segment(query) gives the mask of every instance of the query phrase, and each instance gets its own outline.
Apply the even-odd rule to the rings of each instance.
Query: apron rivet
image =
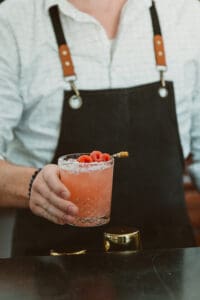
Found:
[[[162,98],[166,98],[168,96],[168,92],[167,88],[163,87],[160,87],[158,91],[159,96]]]
[[[70,62],[68,61],[66,61],[65,64],[66,66],[70,66]]]
[[[74,110],[78,109],[82,106],[83,102],[81,97],[76,95],[74,95],[70,97],[69,100],[69,104],[70,108],[74,109]]]

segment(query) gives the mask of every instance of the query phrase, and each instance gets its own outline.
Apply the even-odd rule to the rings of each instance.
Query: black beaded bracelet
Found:
[[[42,169],[43,168],[38,168],[33,174],[31,177],[29,184],[28,194],[28,198],[30,201],[31,192],[33,183],[35,179],[38,174]]]

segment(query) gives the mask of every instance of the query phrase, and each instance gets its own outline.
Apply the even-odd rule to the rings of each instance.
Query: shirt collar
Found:
[[[68,16],[78,21],[83,22],[88,22],[88,19],[91,19],[91,21],[96,22],[95,18],[92,17],[85,13],[80,11],[69,2],[70,1],[64,0],[45,0],[45,9],[48,14],[48,9],[54,5],[58,5],[60,10],[63,14]]]
[[[147,7],[151,7],[152,5],[152,0],[145,0]]]
[[[67,14],[71,14],[71,10],[72,12],[74,11],[78,11],[69,1],[65,0],[45,0],[45,10],[48,11],[50,7],[55,6],[53,5],[58,5],[61,10],[65,10],[63,11]]]
[[[55,0],[45,0],[44,3],[45,7],[45,11],[48,11],[51,6],[58,4],[57,2],[59,1]]]
[[[73,18],[78,19],[81,21],[83,21],[86,19],[88,22],[88,15],[82,12],[81,12],[72,5],[69,1],[65,0],[45,0],[45,11],[48,12],[49,8],[54,5],[58,5],[60,9],[64,14],[68,15]],[[138,14],[138,9],[140,10],[141,7],[145,8],[146,7],[150,7],[152,4],[152,0],[127,0],[127,2],[124,7],[128,6],[128,10],[130,11],[130,8],[134,8],[133,9],[131,13],[134,13],[134,11],[137,11]]]

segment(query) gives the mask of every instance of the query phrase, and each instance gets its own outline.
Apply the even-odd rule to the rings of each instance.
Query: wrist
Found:
[[[43,168],[39,168],[35,170],[32,175],[29,182],[28,193],[28,200],[30,200],[32,188],[33,183],[39,173],[42,169]]]

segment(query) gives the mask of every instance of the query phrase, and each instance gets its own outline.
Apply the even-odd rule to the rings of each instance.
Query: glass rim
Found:
[[[64,155],[63,155],[58,158],[58,164],[59,166],[73,164],[73,161],[70,161],[64,159],[66,158],[73,158],[72,156],[78,157],[82,155],[87,155],[91,154],[88,152],[80,153],[76,152],[78,153],[71,153]],[[102,161],[86,162],[80,162],[76,161],[80,164],[78,165],[91,165],[91,166],[99,164],[114,164],[114,158],[111,154],[110,156],[110,160],[106,161]]]

